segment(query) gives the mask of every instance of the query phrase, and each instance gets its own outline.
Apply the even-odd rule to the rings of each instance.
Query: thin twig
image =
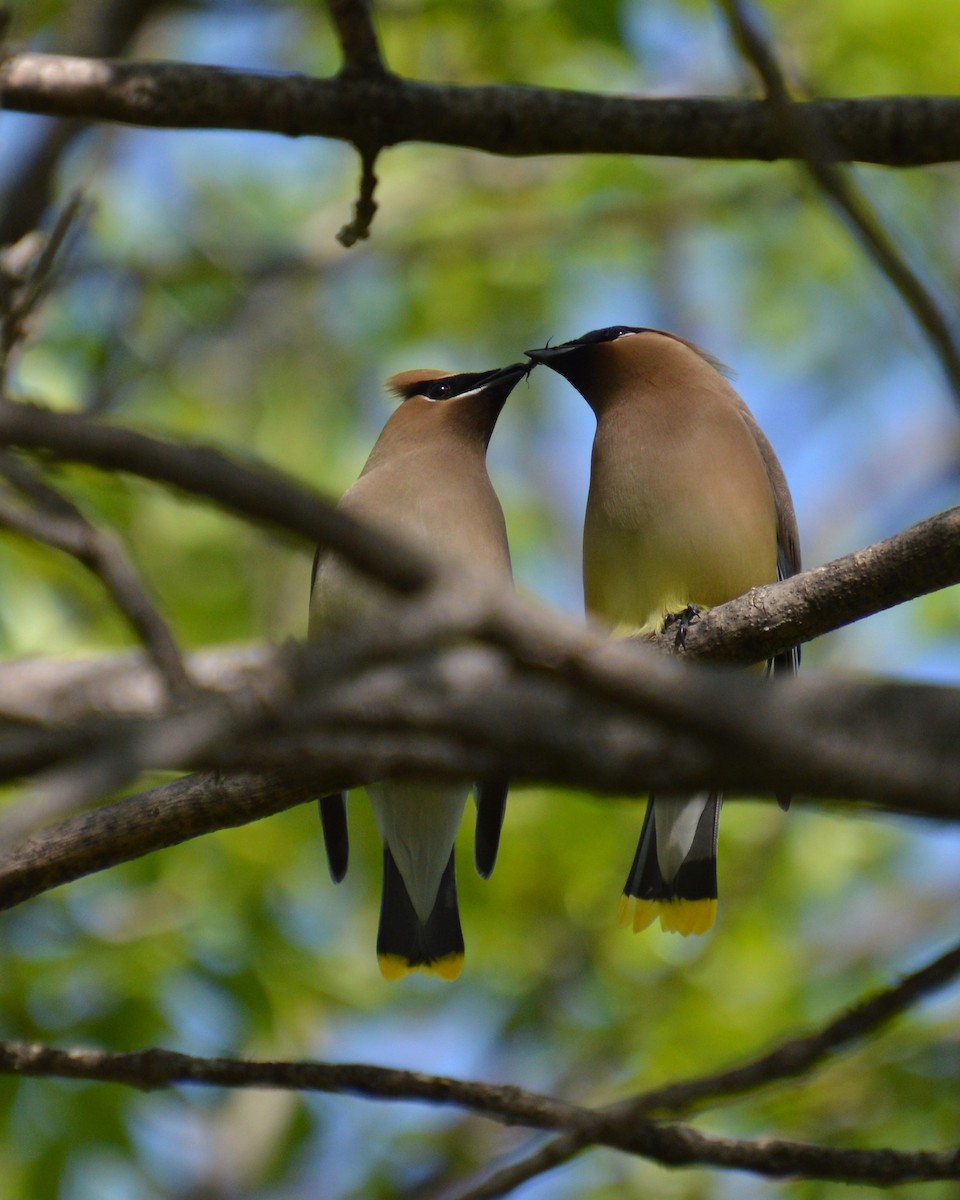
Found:
[[[953,948],[893,985],[866,998],[838,1014],[819,1030],[787,1041],[765,1054],[737,1068],[657,1088],[610,1107],[606,1111],[614,1120],[622,1120],[626,1126],[633,1120],[658,1115],[685,1113],[708,1102],[727,1099],[806,1074],[822,1064],[838,1050],[863,1041],[915,1006],[933,992],[955,981],[960,972],[960,945]]]
[[[21,286],[10,294],[0,320],[0,388],[3,384],[10,354],[17,342],[23,338],[27,322],[51,287],[54,266],[71,230],[88,207],[80,191],[74,191],[63,208],[50,234],[43,242],[31,263]]]
[[[793,102],[774,52],[747,14],[743,0],[719,0],[741,53],[752,63],[765,86],[767,101],[782,123],[785,136],[795,144],[795,152],[819,187],[840,212],[872,259],[894,287],[926,335],[957,398],[960,402],[960,353],[948,323],[935,299],[895,245],[875,211],[850,178],[835,165],[836,152],[827,145],[828,132],[824,127],[807,119],[802,107]]]
[[[33,499],[38,508],[33,510],[15,506],[0,495],[0,524],[71,555],[98,577],[137,636],[141,640],[174,698],[185,698],[193,690],[179,648],[169,626],[150,596],[132,562],[119,542],[92,524],[77,507],[25,464],[9,454],[0,453],[0,474],[25,495]]]
[[[564,1165],[590,1145],[590,1138],[584,1131],[560,1134],[550,1138],[536,1149],[517,1160],[493,1171],[477,1183],[452,1192],[442,1193],[442,1200],[498,1200],[528,1182]]]
[[[378,180],[375,172],[375,168],[379,147],[376,148],[360,150],[361,174],[358,197],[355,203],[354,218],[337,233],[337,239],[343,246],[348,248],[369,237],[371,225],[378,207],[374,197]]]
[[[775,1179],[786,1176],[888,1185],[901,1182],[960,1178],[960,1151],[851,1150],[772,1139],[759,1142],[706,1136],[686,1126],[636,1122],[628,1131],[609,1127],[600,1116],[545,1095],[506,1085],[496,1085],[362,1064],[331,1064],[315,1062],[263,1062],[222,1058],[205,1059],[159,1049],[124,1054],[85,1049],[61,1050],[36,1044],[0,1043],[0,1074],[108,1081],[147,1090],[181,1084],[241,1088],[267,1088],[354,1095],[384,1101],[418,1101],[462,1108],[502,1123],[552,1129],[585,1126],[592,1140],[671,1166],[713,1166],[745,1170]]]
[[[37,130],[14,157],[13,163],[7,163],[0,195],[0,245],[14,243],[37,227],[51,202],[57,169],[67,149],[84,130],[84,122],[77,120],[49,121],[44,128]],[[74,54],[111,57],[124,52],[153,11],[161,7],[166,0],[95,0],[71,6],[73,11],[57,30],[58,49]]]

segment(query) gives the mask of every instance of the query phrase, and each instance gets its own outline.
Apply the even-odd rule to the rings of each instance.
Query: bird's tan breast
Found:
[[[473,570],[509,579],[511,568],[503,513],[483,463],[445,454],[442,447],[430,447],[393,457],[361,476],[341,499],[341,509],[441,558],[452,559]],[[311,598],[310,621],[311,635],[333,626],[345,624],[390,602],[391,593],[368,581],[336,557],[328,555],[322,559]]]
[[[658,628],[664,615],[694,603],[709,608],[777,578],[777,517],[775,500],[757,443],[734,407],[716,402],[685,412],[681,406],[632,405],[628,411],[601,415],[598,427],[584,531],[585,598],[588,609],[625,631]]]

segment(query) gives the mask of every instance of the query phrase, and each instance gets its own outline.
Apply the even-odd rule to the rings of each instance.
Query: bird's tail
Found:
[[[659,917],[662,930],[685,935],[705,933],[713,926],[717,907],[717,850],[721,794],[712,792],[684,798],[650,798],[633,863],[625,885],[618,916],[619,924],[631,925],[635,932],[645,929]]]
[[[382,899],[377,951],[381,973],[389,980],[395,980],[417,970],[436,975],[446,980],[455,980],[459,975],[463,965],[464,945],[458,908],[454,854],[453,848],[442,876],[434,906],[427,921],[420,921],[389,847],[385,846]]]

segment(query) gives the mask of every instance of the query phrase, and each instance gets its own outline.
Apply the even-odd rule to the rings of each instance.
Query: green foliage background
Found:
[[[556,158],[510,161],[436,147],[402,146],[383,154],[373,239],[347,252],[333,240],[352,204],[358,165],[347,147],[242,134],[102,129],[83,137],[61,167],[60,190],[80,183],[98,202],[88,231],[15,367],[16,390],[65,407],[94,407],[125,422],[204,439],[276,465],[336,496],[354,479],[389,409],[380,381],[407,366],[494,367],[528,347],[616,321],[674,328],[736,367],[741,390],[772,438],[794,487],[808,565],[858,547],[956,500],[957,416],[925,345],[887,288],[792,165]],[[738,1061],[917,965],[956,935],[958,836],[948,829],[797,807],[787,818],[768,805],[728,804],[721,841],[721,914],[715,934],[699,941],[619,932],[612,921],[642,813],[635,800],[515,788],[496,875],[484,884],[470,871],[468,819],[461,840],[461,891],[468,958],[459,983],[381,981],[374,954],[381,852],[363,795],[351,797],[352,868],[339,889],[329,884],[313,807],[205,838],[71,885],[0,920],[0,1036],[123,1050],[158,1044],[195,1053],[364,1060],[517,1083],[591,1102]],[[416,1196],[527,1144],[528,1135],[450,1112],[342,1098],[184,1091],[143,1096],[112,1086],[0,1079],[0,1195],[42,1199]],[[377,6],[388,62],[399,74],[476,83],[507,81],[651,94],[737,93],[748,86],[713,10],[699,2],[584,0],[395,0]],[[303,634],[310,554],[139,482],[63,470],[69,493],[121,532],[186,647]],[[702,1116],[702,1129],[740,1136],[780,1135],[847,1146],[940,1147],[956,1142],[960,1057],[955,992],[809,1080]],[[592,427],[586,406],[559,380],[539,372],[511,400],[493,441],[491,470],[504,501],[519,585],[577,613],[579,532]],[[960,29],[949,0],[778,0],[765,10],[789,65],[816,94],[955,91]],[[136,55],[331,73],[339,56],[321,4],[201,4],[160,10],[137,42]],[[99,588],[74,562],[7,535],[0,542],[0,649],[4,655],[93,653],[130,644]],[[804,671],[872,670],[956,681],[960,660],[955,589],[835,635],[805,652]],[[601,1151],[522,1191],[525,1198],[832,1196],[838,1187],[666,1170]],[[957,295],[956,166],[909,172],[860,170],[909,254],[947,298]],[[56,51],[85,7],[49,1],[16,8],[14,37]],[[3,115],[0,171],[9,178],[43,122]],[[955,1195],[951,1186],[927,1185],[930,1199]]]

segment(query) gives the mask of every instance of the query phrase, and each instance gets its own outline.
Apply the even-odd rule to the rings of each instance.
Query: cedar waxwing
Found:
[[[430,369],[408,371],[393,377],[386,386],[402,401],[384,427],[358,479],[339,502],[345,511],[477,572],[500,577],[506,586],[513,586],[504,517],[486,470],[486,450],[500,411],[516,383],[529,372],[529,364],[518,363],[496,371],[456,374]],[[471,784],[387,780],[366,786],[384,847],[384,873],[377,951],[382,975],[392,980],[418,969],[452,980],[460,974],[464,948],[457,902],[454,843]],[[309,632],[311,639],[391,603],[391,595],[327,552],[318,551],[312,575]],[[477,784],[476,865],[484,879],[490,875],[496,859],[507,791],[506,781]],[[345,793],[321,798],[320,811],[331,876],[339,883],[347,868],[348,850]]]
[[[615,325],[563,344],[527,352],[530,358],[559,372],[583,395],[597,418],[582,544],[586,610],[608,621],[619,635],[658,633],[666,617],[694,606],[708,608],[800,571],[797,523],[785,476],[773,450],[747,407],[710,357],[682,338],[657,330]],[[714,924],[717,901],[716,853],[721,795],[712,791],[695,796],[651,796],[620,906],[620,922],[640,931],[659,917],[662,929],[683,934],[704,933]],[[773,660],[774,671],[794,673],[800,660],[798,648]]]

